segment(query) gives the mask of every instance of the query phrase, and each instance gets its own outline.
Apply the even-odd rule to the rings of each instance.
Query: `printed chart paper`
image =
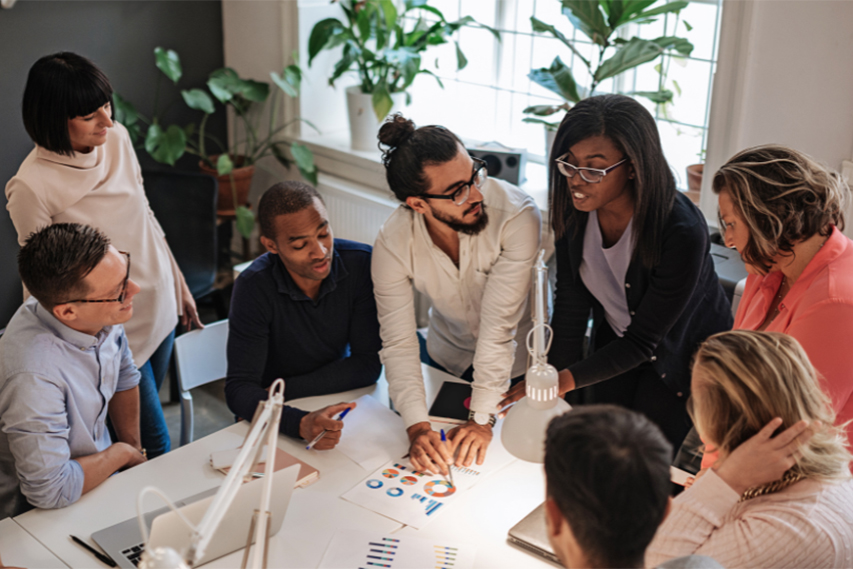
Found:
[[[466,544],[445,542],[439,539],[426,539],[389,534],[384,535],[354,530],[342,530],[335,533],[318,568],[323,569],[469,569],[473,567],[476,555],[476,547]]]
[[[368,394],[355,400],[356,406],[344,419],[344,428],[341,432],[341,440],[335,448],[366,470],[373,470],[394,457],[405,454],[409,445],[403,420],[386,406]]]

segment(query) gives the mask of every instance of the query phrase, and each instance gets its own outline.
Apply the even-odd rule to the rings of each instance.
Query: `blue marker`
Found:
[[[452,487],[455,487],[453,480],[451,465],[448,465],[448,471],[449,481]],[[445,432],[442,428],[440,431],[441,437],[442,442],[446,445],[447,441],[446,434],[445,436]]]
[[[310,450],[326,435],[328,431],[324,429],[306,446],[306,450]],[[338,415],[338,417],[334,420],[341,421],[345,417],[352,408],[348,407]]]

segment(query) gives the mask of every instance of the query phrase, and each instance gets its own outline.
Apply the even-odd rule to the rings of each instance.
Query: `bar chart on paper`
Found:
[[[454,543],[403,536],[387,535],[383,536],[355,530],[341,530],[334,535],[319,566],[320,569],[338,569],[342,568],[365,569],[469,569],[473,566],[476,555],[476,547],[466,544]]]

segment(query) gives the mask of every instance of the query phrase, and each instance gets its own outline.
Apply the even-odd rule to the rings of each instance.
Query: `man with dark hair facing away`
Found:
[[[660,524],[669,511],[671,490],[670,473],[671,446],[658,427],[642,414],[612,405],[591,405],[577,408],[551,421],[547,431],[545,461],[546,491],[545,514],[549,541],[563,565],[568,568],[636,568],[644,566],[645,551]],[[692,555],[671,560],[660,566],[669,569],[721,569],[720,565],[708,556]]]
[[[0,518],[17,515],[33,507],[58,508],[72,504],[115,472],[145,462],[145,451],[140,446],[138,373],[122,325],[133,315],[133,299],[140,288],[130,277],[130,254],[115,250],[108,238],[95,229],[81,224],[54,224],[30,235],[18,256],[19,274],[32,296],[14,313],[0,342]],[[109,416],[118,441],[112,443],[105,419]]]
[[[275,379],[284,378],[286,400],[346,391],[375,384],[381,372],[379,328],[370,271],[372,249],[369,245],[334,238],[323,199],[313,187],[300,182],[288,181],[271,186],[261,198],[258,211],[262,242],[268,252],[256,259],[236,280],[229,314],[228,369],[225,391],[229,408],[240,417],[251,420],[259,402],[269,397],[267,390]],[[313,448],[332,449],[340,439],[343,423],[334,417],[352,404],[340,403],[311,413],[289,406],[284,407],[280,429],[283,434],[311,441],[325,429],[327,433]]]

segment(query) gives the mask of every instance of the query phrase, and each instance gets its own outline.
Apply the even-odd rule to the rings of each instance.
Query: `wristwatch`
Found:
[[[482,412],[476,412],[472,410],[469,410],[468,420],[471,421],[472,420],[476,423],[480,425],[488,425],[493,427],[495,425],[497,416],[494,414],[490,414]]]

